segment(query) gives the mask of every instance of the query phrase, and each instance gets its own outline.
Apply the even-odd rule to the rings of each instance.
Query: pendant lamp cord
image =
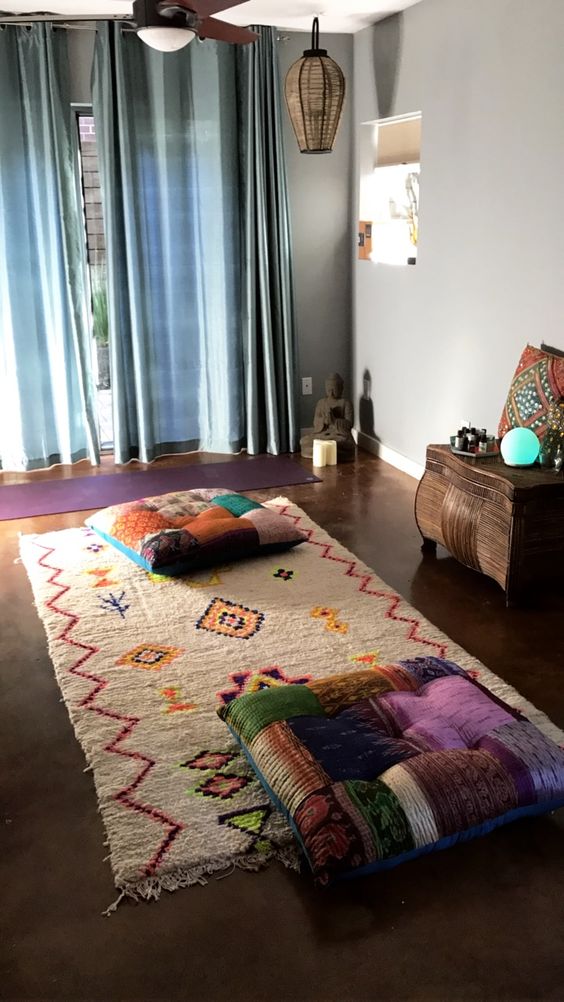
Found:
[[[312,30],[312,49],[315,50],[319,49],[319,18],[315,17],[313,21]]]

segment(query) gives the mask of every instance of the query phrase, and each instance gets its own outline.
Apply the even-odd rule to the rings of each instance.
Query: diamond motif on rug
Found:
[[[139,644],[116,661],[116,665],[155,671],[160,670],[184,653],[184,649],[170,646],[146,644]]]
[[[208,778],[193,791],[188,791],[201,796],[214,798],[224,800],[230,800],[239,792],[247,787],[250,781],[247,777],[226,773],[220,772]]]
[[[201,752],[194,758],[180,764],[180,768],[195,769],[195,770],[208,771],[218,770],[223,768],[237,758],[236,754],[219,751],[210,751],[206,750]]]
[[[247,692],[256,692],[269,687],[286,684],[299,685],[306,684],[313,679],[311,675],[304,675],[297,677],[288,677],[283,669],[276,666],[261,668],[255,674],[251,671],[232,672],[229,677],[235,685],[231,688],[217,693],[218,699],[225,705]]]
[[[203,615],[196,624],[197,629],[210,631],[228,637],[240,639],[250,639],[260,630],[265,618],[264,614],[259,611],[216,597],[211,602]]]

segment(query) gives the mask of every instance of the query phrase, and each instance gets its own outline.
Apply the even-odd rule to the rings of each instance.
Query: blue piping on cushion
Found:
[[[153,569],[145,559],[138,553],[125,545],[115,538],[102,531],[93,524],[87,522],[86,524],[101,537],[105,541],[120,551],[130,559],[147,571],[152,573]]]
[[[564,799],[552,802],[546,801],[515,809],[488,821],[450,836],[446,836],[436,842],[425,845],[384,860],[378,860],[334,877],[329,883],[334,883],[340,880],[347,880],[394,868],[394,867],[423,855],[449,848],[459,842],[465,842],[487,834],[499,827],[518,819],[550,813],[564,807]],[[242,750],[268,795],[287,820],[299,843],[313,873],[313,868],[302,838],[288,810],[273,791],[254,761],[250,753],[231,726],[226,725]]]
[[[342,875],[337,879],[352,879],[380,871],[391,869],[400,864],[423,855],[449,848],[459,842],[465,842],[487,834],[499,827],[516,820],[526,817],[532,817],[553,812],[560,808],[564,807],[564,799],[553,802],[547,801],[512,810],[502,815],[466,830],[443,838],[436,842],[409,851],[388,859],[376,861]]]
[[[300,833],[292,817],[286,808],[272,789],[258,768],[246,746],[241,741],[238,735],[233,729],[230,724],[224,721],[230,732],[237,742],[242,751],[265,790],[275,805],[280,811],[288,822],[300,846],[305,857],[309,864],[309,858]]]

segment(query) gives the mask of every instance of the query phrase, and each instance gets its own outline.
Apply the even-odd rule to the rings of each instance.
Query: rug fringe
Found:
[[[246,871],[259,872],[275,859],[280,862],[288,869],[299,871],[299,856],[297,850],[291,845],[284,848],[277,848],[271,853],[256,853],[228,861],[218,858],[208,860],[199,866],[181,867],[173,871],[157,876],[149,877],[141,882],[118,884],[119,896],[101,915],[108,917],[115,913],[123,900],[128,897],[136,902],[158,900],[163,891],[173,892],[178,889],[199,884],[203,886],[207,885],[209,876],[219,880],[231,876],[238,869]]]

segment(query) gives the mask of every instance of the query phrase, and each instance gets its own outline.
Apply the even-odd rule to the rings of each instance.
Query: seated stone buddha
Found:
[[[337,442],[337,456],[338,462],[348,461],[355,458],[356,446],[351,432],[354,420],[353,404],[343,397],[344,382],[341,376],[336,373],[328,377],[325,384],[326,396],[317,403],[315,411],[313,428],[308,430],[300,440],[301,454],[306,458],[313,458],[313,439],[330,440]]]

